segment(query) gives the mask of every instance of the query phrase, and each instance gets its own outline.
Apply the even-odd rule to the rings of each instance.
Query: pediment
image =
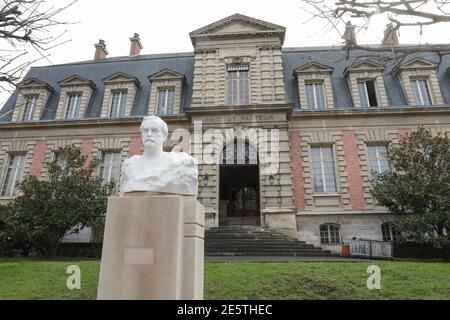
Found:
[[[195,45],[197,39],[208,37],[208,38],[233,36],[242,35],[264,36],[268,34],[278,34],[283,42],[285,34],[286,28],[281,26],[264,21],[239,14],[235,14],[228,17],[201,28],[190,33],[193,44]]]
[[[421,58],[415,58],[399,66],[400,71],[401,70],[412,69],[436,69],[438,65],[428,60]]]
[[[139,81],[137,78],[123,72],[120,72],[120,71],[113,74],[102,80],[102,81],[104,84],[108,84],[134,82],[136,85],[137,86],[139,85]]]
[[[294,74],[311,73],[327,73],[331,74],[333,72],[333,68],[330,67],[320,63],[313,61],[312,61],[294,70]]]
[[[384,68],[385,67],[381,64],[372,60],[361,60],[363,61],[358,61],[356,62],[346,69],[346,73],[349,72],[374,71],[378,71],[383,72]]]
[[[166,68],[148,77],[150,81],[167,80],[183,80],[185,79],[185,75],[172,70]]]
[[[75,74],[65,79],[58,82],[58,85],[62,86],[60,87],[69,86],[80,86],[87,85],[94,89],[95,85],[91,80],[90,80],[77,74]]]
[[[36,78],[31,78],[24,81],[18,85],[18,88],[22,90],[24,89],[35,88],[43,88],[51,92],[54,90],[49,84]]]

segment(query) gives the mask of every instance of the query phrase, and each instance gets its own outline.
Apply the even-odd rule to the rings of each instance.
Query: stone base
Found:
[[[264,209],[263,212],[265,220],[265,226],[269,229],[275,231],[280,232],[289,236],[293,238],[297,238],[298,236],[297,232],[296,213],[294,210],[284,209],[280,209]]]
[[[113,197],[109,198],[97,299],[105,300],[203,300],[204,246],[204,208],[195,197],[185,196],[148,193],[133,193],[120,197]]]

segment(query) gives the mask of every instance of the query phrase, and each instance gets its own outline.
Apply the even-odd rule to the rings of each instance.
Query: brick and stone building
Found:
[[[245,140],[247,155],[260,155],[261,150],[276,150],[263,140],[251,138],[256,129],[276,130],[278,171],[269,174],[263,169],[268,165],[262,157],[256,157],[256,162],[200,164],[199,200],[206,208],[206,219],[208,228],[226,225],[259,225],[284,232],[306,242],[337,252],[342,241],[354,239],[389,240],[392,235],[389,225],[395,217],[379,206],[371,194],[371,172],[391,170],[384,154],[390,146],[397,144],[402,135],[422,125],[435,132],[450,133],[450,55],[440,57],[431,52],[411,54],[402,61],[385,60],[393,46],[400,46],[396,35],[386,34],[385,41],[376,48],[385,48],[386,52],[353,50],[349,53],[340,47],[284,48],[285,27],[237,14],[190,33],[194,51],[189,53],[141,55],[142,44],[138,34],[131,37],[130,56],[109,58],[105,42],[101,40],[95,47],[95,60],[44,67],[33,67],[0,112],[0,136],[1,202],[9,201],[15,194],[14,184],[28,173],[46,179],[45,163],[51,161],[58,147],[68,144],[78,145],[89,159],[98,158],[102,160],[101,174],[105,181],[119,181],[121,162],[132,155],[139,154],[142,148],[138,128],[143,116],[157,114],[168,123],[170,132],[179,129],[193,135],[193,139],[173,139],[167,142],[168,151],[175,145],[201,159],[203,150],[211,145],[210,129],[218,130],[222,138],[212,142],[220,148],[233,147],[237,140]],[[94,234],[88,229],[67,241],[93,241]],[[200,129],[200,139],[193,134]]]

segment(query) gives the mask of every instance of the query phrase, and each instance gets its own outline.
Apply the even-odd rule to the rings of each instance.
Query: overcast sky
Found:
[[[60,19],[79,23],[63,27],[68,29],[66,37],[72,41],[52,50],[49,59],[38,61],[35,65],[46,65],[93,59],[94,45],[99,39],[105,39],[110,57],[129,55],[129,37],[136,32],[140,34],[144,47],[142,54],[180,52],[188,52],[193,50],[188,33],[192,31],[235,13],[239,13],[287,27],[285,47],[294,47],[341,44],[341,38],[336,32],[318,32],[323,28],[325,21],[315,20],[305,23],[310,16],[302,9],[300,0],[226,0],[222,1],[204,0],[171,0],[155,1],[133,0],[81,0],[61,15]],[[450,43],[449,23],[425,28],[422,37],[417,29],[407,29],[401,31],[400,43]],[[380,43],[386,22],[385,17],[375,17],[367,31],[358,35],[358,43]],[[0,107],[7,100],[8,94],[0,92]],[[61,6],[62,0],[46,0],[56,6]]]

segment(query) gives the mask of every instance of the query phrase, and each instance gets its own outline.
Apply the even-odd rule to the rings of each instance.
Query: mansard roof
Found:
[[[131,115],[136,116],[147,115],[151,86],[148,80],[149,75],[155,76],[163,70],[167,69],[185,76],[186,80],[183,85],[182,110],[187,109],[191,105],[194,67],[194,53],[176,53],[171,54],[145,55],[133,57],[125,57],[109,58],[99,61],[90,61],[43,67],[32,67],[25,78],[24,83],[33,79],[43,82],[54,88],[42,117],[42,121],[55,119],[55,112],[59,101],[61,89],[58,84],[62,79],[66,79],[76,74],[86,79],[90,79],[95,85],[85,118],[94,119],[100,118],[102,104],[105,88],[103,80],[119,72],[125,73],[139,81],[137,92]],[[347,52],[340,47],[314,47],[312,48],[286,48],[282,50],[282,60],[287,102],[293,104],[296,109],[300,108],[297,79],[294,75],[294,71],[311,62],[319,63],[334,69],[331,79],[334,95],[334,102],[335,108],[350,108],[353,104],[345,73],[346,69],[356,62],[371,56],[375,58],[393,54],[389,52],[378,52],[359,50],[352,50],[349,57]],[[437,53],[427,52],[415,54],[409,59],[405,59],[406,63],[410,63],[416,58],[424,59],[438,66],[437,75],[445,102],[450,104],[450,55],[444,55],[441,60]],[[394,63],[386,63],[383,75],[390,106],[403,106],[407,105],[404,95],[397,76],[394,71]],[[10,121],[11,109],[14,108],[18,93],[17,90],[10,98],[0,112],[0,122]]]
[[[119,71],[136,78],[139,82],[135,99],[131,114],[133,116],[143,116],[148,114],[148,106],[151,87],[148,80],[148,75],[154,74],[166,68],[187,76],[183,84],[182,108],[187,108],[191,103],[194,65],[194,53],[174,53],[172,54],[163,54],[143,55],[131,57],[129,56],[109,58],[102,60],[92,60],[51,66],[37,67],[32,67],[29,72],[25,77],[25,81],[34,78],[46,82],[54,88],[54,91],[47,102],[47,106],[42,115],[41,121],[47,121],[55,119],[57,106],[60,98],[61,88],[58,84],[62,79],[67,79],[76,74],[86,79],[90,79],[95,85],[87,110],[85,117],[89,119],[96,119],[100,118],[102,104],[105,88],[104,80]],[[4,106],[0,111],[0,123],[11,121],[11,114],[10,110],[14,108],[18,93],[17,90],[8,100]]]
[[[205,39],[243,38],[276,36],[280,37],[281,43],[284,43],[286,29],[285,27],[257,19],[240,14],[235,14],[191,32],[190,35],[194,48],[198,40]]]

